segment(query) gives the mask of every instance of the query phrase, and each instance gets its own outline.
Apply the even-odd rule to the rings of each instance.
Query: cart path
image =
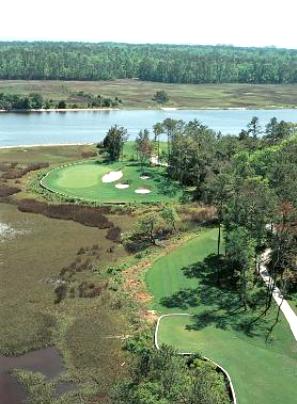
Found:
[[[297,316],[294,311],[290,306],[288,302],[284,299],[281,292],[278,287],[275,286],[272,278],[269,274],[266,265],[268,259],[271,252],[270,248],[266,250],[261,256],[261,260],[259,270],[261,276],[267,287],[273,289],[272,295],[276,303],[280,308],[286,319],[293,334],[296,341],[297,341]]]

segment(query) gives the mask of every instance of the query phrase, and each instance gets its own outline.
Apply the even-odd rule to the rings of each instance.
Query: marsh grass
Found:
[[[283,85],[277,85],[223,84],[173,84],[150,82],[145,82],[138,80],[125,80],[81,82],[77,81],[11,81],[0,81],[0,92],[24,95],[28,95],[33,92],[42,94],[45,98],[49,98],[58,101],[64,98],[69,105],[76,103],[80,107],[86,108],[86,104],[80,102],[72,94],[82,91],[93,94],[99,94],[109,97],[113,97],[118,96],[123,102],[120,108],[159,108],[158,104],[152,100],[153,95],[158,91],[164,91],[168,94],[169,98],[168,106],[183,108],[191,108],[195,109],[206,108],[251,107],[249,108],[295,107],[297,103],[297,84]]]
[[[122,246],[105,238],[107,230],[84,226],[75,222],[48,218],[42,215],[19,212],[15,206],[2,203],[0,207],[0,222],[8,223],[16,231],[22,231],[9,240],[2,240],[0,244],[0,255],[4,265],[0,266],[1,285],[0,290],[0,300],[5,303],[1,306],[0,323],[0,354],[9,355],[16,355],[50,345],[56,345],[63,355],[68,376],[88,395],[99,393],[105,395],[109,386],[124,369],[120,366],[123,361],[120,339],[109,340],[106,335],[121,335],[127,327],[127,307],[124,303],[116,306],[115,302],[122,299],[120,292],[104,287],[99,296],[82,298],[77,295],[73,297],[68,296],[59,304],[55,304],[55,286],[61,270],[79,258],[83,261],[88,258],[95,261],[94,270],[89,268],[75,273],[74,285],[78,286],[83,282],[99,284],[105,279],[108,266],[113,265],[128,256]],[[131,226],[130,216],[113,215],[112,219],[116,225],[125,231]],[[47,394],[48,391],[46,387],[40,394]]]

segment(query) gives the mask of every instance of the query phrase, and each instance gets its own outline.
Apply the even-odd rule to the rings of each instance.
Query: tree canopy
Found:
[[[107,80],[133,78],[149,81],[175,83],[297,83],[297,50],[269,48],[250,48],[227,46],[152,45],[134,45],[113,43],[45,42],[0,42],[0,79],[49,80]]]

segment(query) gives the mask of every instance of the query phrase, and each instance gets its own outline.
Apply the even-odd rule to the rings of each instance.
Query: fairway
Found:
[[[272,324],[276,311],[275,306],[267,317],[250,333],[244,332],[242,325],[252,313],[235,310],[238,302],[237,297],[233,292],[226,290],[219,290],[210,280],[209,274],[201,268],[201,274],[197,273],[203,260],[211,253],[215,253],[217,232],[215,228],[203,231],[195,238],[173,252],[159,259],[152,267],[146,275],[146,280],[149,288],[154,297],[153,308],[158,310],[159,314],[185,312],[193,314],[193,317],[179,316],[166,317],[161,320],[158,335],[158,343],[172,345],[180,352],[198,352],[208,357],[221,365],[229,372],[235,389],[239,404],[292,404],[296,402],[295,384],[297,379],[297,348],[296,343],[283,316],[273,331],[272,337],[266,345],[265,336],[267,328]]]
[[[164,168],[158,167],[145,167],[145,178],[141,178],[143,173],[139,164],[135,162],[119,162],[107,164],[93,160],[85,162],[79,162],[51,169],[41,181],[41,185],[45,188],[55,193],[61,194],[66,197],[82,200],[93,201],[100,203],[131,203],[154,202],[165,202],[176,200],[182,195],[181,188],[175,183],[167,179]],[[114,181],[108,182],[103,182],[105,176],[112,172],[121,172],[123,173],[122,177]],[[148,193],[139,193],[139,190],[144,190]],[[120,188],[124,183],[126,187]]]

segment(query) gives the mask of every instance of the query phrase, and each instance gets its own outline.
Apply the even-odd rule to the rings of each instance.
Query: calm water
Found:
[[[24,388],[19,384],[14,376],[9,372],[13,369],[25,369],[34,372],[40,372],[45,376],[47,380],[51,380],[60,375],[64,370],[63,362],[57,350],[53,347],[49,347],[24,354],[17,357],[8,357],[0,356],[0,404],[20,404],[26,402],[26,393]],[[64,383],[62,382],[57,384],[55,394],[58,396],[66,392],[74,389],[76,387],[71,383]]]
[[[12,146],[21,145],[44,144],[83,143],[101,141],[106,132],[112,125],[116,124],[127,127],[131,141],[140,129],[146,128],[151,129],[152,125],[169,117],[186,121],[198,119],[211,128],[224,134],[237,134],[250,120],[254,116],[259,116],[262,127],[274,116],[281,120],[297,122],[297,109],[284,109],[280,110],[184,110],[174,111],[152,110],[142,110],[98,111],[31,113],[0,113],[0,146]]]

